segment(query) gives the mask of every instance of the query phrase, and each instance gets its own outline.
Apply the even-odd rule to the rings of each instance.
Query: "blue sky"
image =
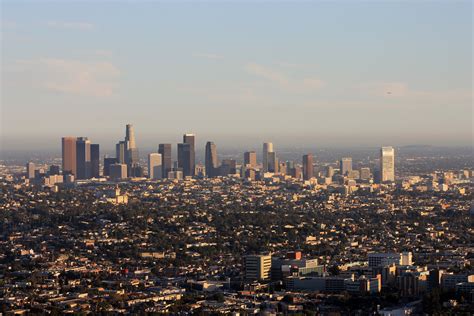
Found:
[[[177,142],[184,132],[196,132],[200,143],[213,139],[220,147],[255,146],[268,139],[278,146],[376,146],[388,144],[472,145],[472,5],[470,1],[386,1],[266,2],[236,1],[223,3],[213,2],[95,1],[2,1],[2,149],[57,148],[62,135],[86,136],[108,148],[123,137],[125,123],[134,123],[139,147],[154,147],[161,142]]]

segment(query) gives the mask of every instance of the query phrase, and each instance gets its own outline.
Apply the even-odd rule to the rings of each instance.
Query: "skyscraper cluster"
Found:
[[[183,134],[183,142],[178,144],[178,168],[182,168],[183,176],[195,176],[195,134]]]
[[[83,179],[98,178],[100,171],[100,153],[99,144],[91,144],[91,141],[86,137],[70,137],[62,137],[62,164],[63,174],[71,174],[77,179]]]
[[[126,165],[128,177],[139,177],[143,176],[143,170],[139,163],[139,153],[138,149],[136,145],[134,128],[132,124],[127,124],[126,127],[125,139],[123,141],[119,141],[116,145],[116,163]]]
[[[63,174],[71,174],[77,179],[88,179],[100,177],[100,149],[99,144],[92,144],[90,140],[86,137],[73,137],[69,136],[62,138],[62,164]],[[133,125],[129,124],[126,127],[126,135],[124,141],[119,141],[116,145],[116,158],[105,157],[103,167],[103,176],[109,176],[114,179],[118,179],[143,176],[143,171],[139,163],[139,153],[136,145]]]
[[[216,145],[212,142],[208,142],[206,143],[205,154],[205,166],[206,174],[210,177],[214,177],[218,175],[219,174],[218,165],[217,150]]]
[[[280,162],[277,156],[272,142],[263,142],[261,166],[257,161],[257,153],[253,151],[244,152],[242,165],[238,165],[236,160],[227,158],[219,161],[216,143],[208,141],[205,146],[205,165],[196,164],[196,134],[185,133],[182,142],[177,144],[177,161],[172,161],[172,144],[168,143],[159,144],[157,151],[149,154],[147,167],[149,179],[161,179],[165,178],[180,179],[187,177],[200,177],[237,176],[254,180],[258,178],[270,177],[274,174],[285,175],[315,183],[330,184],[333,180],[343,183],[356,179],[367,180],[372,176],[369,167],[363,167],[359,170],[353,169],[352,157],[342,157],[339,162],[339,169],[335,169],[331,166],[326,166],[326,172],[321,175],[321,171],[315,174],[315,166],[314,155],[310,153],[303,155],[301,164],[296,164],[292,161]],[[86,137],[62,137],[62,162],[63,174],[71,174],[77,179],[87,179],[100,177],[100,153],[98,144],[94,144]],[[113,180],[119,180],[132,177],[143,177],[145,173],[139,161],[139,152],[136,142],[133,125],[126,124],[125,138],[116,144],[115,157],[104,157],[102,175]],[[374,172],[374,178],[379,182],[391,182],[395,181],[394,152],[393,147],[382,147],[380,151],[380,165]],[[34,177],[34,167],[29,166],[28,177]]]

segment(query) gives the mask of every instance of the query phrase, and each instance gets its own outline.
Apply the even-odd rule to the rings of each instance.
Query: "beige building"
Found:
[[[381,182],[391,181],[395,181],[395,157],[394,148],[392,147],[382,147],[381,149],[380,164],[380,172]]]
[[[150,179],[161,179],[162,177],[162,155],[158,153],[150,153],[148,156],[148,174]]]
[[[267,254],[265,255],[249,255],[244,257],[245,275],[246,280],[268,280],[270,277],[270,275],[272,260],[271,254]]]

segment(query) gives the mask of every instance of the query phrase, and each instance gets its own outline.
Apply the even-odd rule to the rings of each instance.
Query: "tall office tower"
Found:
[[[26,165],[26,175],[28,179],[31,179],[35,178],[35,173],[36,167],[34,163],[32,162],[28,162]]]
[[[250,165],[251,168],[256,168],[257,164],[257,160],[256,153],[255,151],[249,151],[244,153],[244,165]]]
[[[158,154],[159,153],[160,153],[162,157],[162,175],[163,179],[168,177],[168,173],[172,170],[172,145],[170,144],[159,144]]]
[[[205,165],[206,173],[208,177],[214,177],[218,175],[218,162],[216,145],[212,142],[208,142],[206,143],[205,154]]]
[[[162,155],[159,153],[150,153],[148,156],[148,175],[150,179],[161,179],[162,177]]]
[[[271,254],[266,255],[248,255],[244,257],[245,279],[250,280],[268,280],[270,277],[272,258]]]
[[[133,125],[127,123],[126,128],[126,134],[125,141],[127,142],[128,146],[128,156],[127,163],[130,167],[128,168],[137,166],[139,162],[139,154],[138,149],[136,145],[135,139],[135,135]]]
[[[110,176],[110,167],[113,163],[114,164],[118,163],[117,158],[104,157],[104,162],[103,175],[106,176]]]
[[[193,134],[184,134],[183,137],[183,142],[184,144],[188,144],[190,145],[189,154],[189,169],[191,173],[187,175],[193,176],[194,176],[195,166],[195,135]],[[186,176],[187,174],[184,171],[184,175]]]
[[[125,141],[128,141],[129,143],[129,148],[136,148],[135,136],[134,129],[132,124],[127,124],[126,127],[126,132]]]
[[[90,145],[91,165],[91,177],[95,178],[99,178],[100,176],[100,155],[99,144],[92,144]]]
[[[278,158],[276,157],[276,153],[272,151],[267,153],[267,172],[279,173],[278,167],[279,165]]]
[[[127,178],[127,166],[126,164],[122,164],[116,163],[118,164],[114,164],[110,165],[110,179],[114,181],[115,181],[121,180]]]
[[[375,166],[373,172],[373,178],[375,183],[381,183],[381,177],[380,164],[379,164]]]
[[[330,178],[332,178],[334,175],[334,168],[331,166],[327,166],[326,169],[326,176]]]
[[[219,174],[222,176],[226,176],[231,174],[234,175],[237,171],[236,165],[236,161],[233,159],[223,159],[222,162],[221,166],[219,168]]]
[[[286,161],[286,165],[288,170],[292,169],[296,166],[295,165],[294,161]]]
[[[303,179],[306,180],[313,178],[313,155],[311,154],[307,154],[303,156]]]
[[[63,174],[71,174],[76,175],[77,170],[76,161],[76,137],[63,137],[62,140],[62,166]]]
[[[380,164],[381,182],[391,181],[395,181],[395,157],[394,148],[392,147],[382,147],[380,153],[381,154],[380,159]]]
[[[120,142],[116,144],[116,157],[117,163],[123,164],[127,162],[128,160],[128,142],[126,141],[118,141]]]
[[[301,179],[302,175],[302,169],[301,167],[296,165],[294,168],[293,177],[297,179]]]
[[[269,170],[268,163],[269,165],[268,159],[269,153],[272,153],[273,151],[273,145],[271,142],[267,142],[263,144],[262,162],[263,166],[263,170],[264,172],[268,172]]]
[[[76,141],[76,166],[77,170],[76,179],[89,179],[91,175],[91,144],[90,140],[86,137],[79,137]]]
[[[188,143],[182,143],[178,144],[178,168],[182,169],[183,173],[183,176],[192,176],[191,163],[191,145]]]
[[[340,169],[341,175],[345,176],[346,175],[350,172],[352,171],[352,158],[350,157],[345,157],[340,160]]]
[[[360,170],[360,179],[365,180],[371,179],[370,178],[370,168],[366,167],[362,167]]]

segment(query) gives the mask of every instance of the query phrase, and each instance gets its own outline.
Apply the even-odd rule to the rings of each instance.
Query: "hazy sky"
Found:
[[[142,1],[74,1],[66,4],[59,1],[16,1],[2,1],[1,124],[3,150],[47,148],[59,149],[61,135],[87,136],[107,149],[124,137],[126,123],[135,124],[138,147],[154,147],[161,142],[178,142],[184,132],[196,132],[199,145],[207,140],[214,140],[218,146],[255,146],[266,140],[274,141],[276,148],[290,145],[313,146],[365,146],[417,144],[452,145],[471,145],[473,133],[472,88],[472,1],[363,1],[290,2],[252,1],[181,3]]]

